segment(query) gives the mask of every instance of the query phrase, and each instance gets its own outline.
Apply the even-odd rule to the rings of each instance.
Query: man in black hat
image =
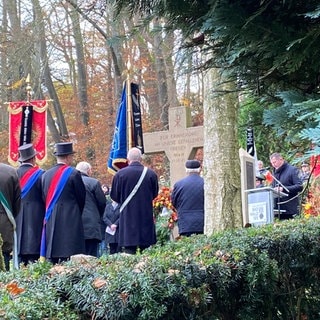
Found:
[[[41,197],[42,189],[41,176],[45,172],[36,165],[36,156],[38,153],[33,147],[33,143],[23,145],[18,148],[19,152],[19,161],[21,164],[17,171],[21,188],[21,210],[16,218],[17,232],[17,248],[20,261],[26,265],[30,262],[34,262],[38,260],[40,255],[40,244],[43,221],[45,213],[45,203]]]
[[[49,259],[52,263],[58,263],[69,259],[72,255],[85,253],[84,231],[82,221],[82,214],[85,203],[86,191],[79,171],[72,167],[74,151],[72,142],[56,143],[56,149],[54,153],[57,159],[57,164],[44,173],[42,178],[43,188],[43,195],[46,205],[45,223],[41,242],[40,253],[41,259],[45,258]]]
[[[187,176],[175,183],[173,189],[171,197],[173,206],[176,208],[178,215],[178,222],[179,234],[183,236],[189,236],[193,234],[202,234],[204,231],[204,179],[200,176],[201,168],[201,163],[197,160],[188,160],[185,165]]]

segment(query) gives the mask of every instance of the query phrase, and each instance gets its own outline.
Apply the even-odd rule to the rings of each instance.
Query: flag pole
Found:
[[[131,65],[129,60],[127,64],[127,70],[126,89],[127,114],[127,125],[128,129],[127,136],[127,143],[128,149],[127,151],[133,147],[132,141],[133,143],[132,130],[132,105],[131,88],[131,84],[130,77]]]
[[[28,74],[26,80],[26,86],[27,100],[27,104],[30,104],[31,98],[31,93],[32,89],[31,85],[30,74]]]

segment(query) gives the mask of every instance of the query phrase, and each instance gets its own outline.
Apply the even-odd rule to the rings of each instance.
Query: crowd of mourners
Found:
[[[68,260],[72,255],[83,254],[98,257],[104,254],[126,253],[133,254],[144,250],[157,242],[153,209],[153,199],[159,194],[158,175],[148,166],[143,165],[141,150],[135,147],[128,151],[127,157],[128,165],[117,172],[114,176],[110,188],[93,177],[92,167],[89,162],[82,161],[73,166],[75,152],[71,141],[55,144],[56,164],[47,170],[41,169],[36,163],[38,153],[30,142],[19,147],[19,167],[15,168],[6,164],[0,163],[0,233],[3,241],[2,250],[6,270],[10,270],[11,266],[15,268],[40,260],[47,260],[54,264]],[[203,179],[200,175],[201,167],[198,160],[187,160],[186,165],[187,176],[175,184],[172,195],[172,201],[180,215],[179,226],[181,235],[189,236],[193,234],[203,233],[204,217],[204,202]]]
[[[79,162],[73,167],[74,153],[72,141],[55,144],[56,163],[49,170],[43,170],[36,165],[37,152],[32,143],[19,146],[19,167],[15,168],[6,164],[0,163],[0,233],[3,241],[2,250],[6,270],[10,270],[10,259],[14,268],[40,260],[48,260],[54,264],[69,260],[72,255],[84,254],[96,257],[106,254],[124,253],[135,254],[157,243],[153,202],[159,192],[158,175],[147,165],[143,164],[142,154],[140,148],[131,148],[127,155],[127,166],[117,171],[113,177],[111,186],[103,185],[94,177],[90,163],[83,161]],[[173,184],[171,199],[178,216],[178,232],[181,237],[204,233],[204,180],[201,175],[202,167],[198,160],[187,160],[185,164],[186,176]],[[299,194],[303,188],[303,182],[310,174],[307,169],[301,172],[286,162],[280,154],[275,153],[270,156],[272,182],[270,186],[282,194],[281,203],[274,204],[281,214],[280,219],[290,219],[298,214]],[[261,187],[260,183],[268,175],[260,160],[257,176],[257,187]]]

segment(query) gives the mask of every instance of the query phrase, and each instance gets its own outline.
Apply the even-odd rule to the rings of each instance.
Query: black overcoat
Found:
[[[299,170],[295,167],[284,161],[284,164],[273,172],[274,177],[279,181],[280,181],[283,186],[287,188],[289,192],[283,189],[283,193],[289,194],[288,195],[280,198],[275,197],[274,201],[275,209],[285,210],[285,214],[290,215],[295,215],[299,213],[299,209],[300,197],[298,196],[299,192],[303,190],[303,183],[299,176]],[[280,184],[274,179],[271,186],[275,187]],[[278,202],[281,202],[280,206],[278,208]]]
[[[46,258],[68,258],[72,255],[85,253],[84,228],[83,230],[82,215],[83,209],[85,204],[86,190],[79,171],[74,168],[54,208],[46,228],[46,245],[47,249],[46,254]],[[56,165],[44,173],[42,177],[43,189],[43,197],[46,199],[49,187],[56,172],[62,164],[56,164]]]
[[[21,191],[19,181],[16,170],[10,166],[5,164],[0,163],[0,189],[3,194],[11,207],[11,212],[15,218],[18,214],[20,209],[21,199]],[[0,203],[0,233],[2,237],[3,242],[2,251],[6,253],[12,252],[13,244],[13,227],[10,221],[7,217],[6,211]]]
[[[81,172],[82,177],[86,190],[86,199],[85,206],[83,210],[82,218],[84,229],[84,233],[85,239],[93,239],[101,241],[102,239],[101,229],[102,219],[104,211],[106,204],[106,198],[103,192],[101,184],[96,178],[91,177]]]
[[[42,174],[40,175],[35,183],[25,197],[21,201],[21,208],[19,213],[16,218],[17,230],[18,250],[18,254],[29,255],[40,255],[40,246],[42,229],[45,212],[45,203],[42,197],[42,188],[41,177],[44,172],[42,169]],[[22,164],[17,170],[18,176],[20,180],[26,172],[34,167],[30,164]]]
[[[119,247],[134,246],[142,246],[147,247],[156,243],[156,239],[155,226],[153,214],[153,199],[157,196],[159,189],[157,176],[155,172],[148,168],[146,175],[140,187],[135,195],[121,213],[119,223]],[[139,162],[132,162],[130,165],[118,171],[113,178],[110,195],[112,199],[121,205],[129,195],[138,181],[142,173],[144,166]]]

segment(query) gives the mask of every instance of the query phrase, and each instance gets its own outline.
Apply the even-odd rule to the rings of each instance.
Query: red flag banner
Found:
[[[47,153],[46,149],[47,139],[46,129],[47,123],[47,100],[35,100],[28,103],[23,101],[10,102],[8,107],[9,117],[9,149],[8,160],[11,165],[18,165],[19,152],[18,151],[19,146],[28,143],[33,143],[34,149],[39,152],[36,156],[38,163],[43,163],[46,159]]]

